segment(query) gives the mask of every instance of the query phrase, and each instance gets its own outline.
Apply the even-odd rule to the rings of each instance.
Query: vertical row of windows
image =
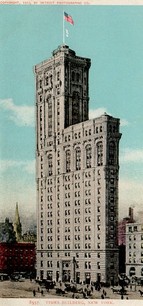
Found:
[[[48,101],[48,135],[49,137],[52,136],[52,102],[50,98]]]
[[[81,150],[78,146],[78,148],[76,148],[76,159],[75,157],[76,161],[76,170],[80,170],[81,168]]]
[[[53,167],[52,154],[49,154],[48,157],[48,176],[54,175],[53,174]]]
[[[40,194],[39,193],[40,199],[40,207],[41,209],[40,220],[41,230],[40,228],[41,232],[40,231],[41,236],[40,234],[41,249],[43,249],[43,182],[41,179],[41,183],[39,187],[41,188],[39,188]],[[42,161],[43,163],[43,156],[41,156],[40,161],[40,166],[43,166]]]
[[[71,222],[70,218],[71,214],[70,203],[70,193],[71,185],[69,184],[70,178],[69,174],[68,176],[65,176],[65,196],[66,200],[65,203],[65,208],[64,212],[65,214],[65,237],[64,235],[65,243],[65,249],[70,249],[70,244],[68,243],[67,245],[67,240],[69,243],[71,239],[70,232],[70,220]],[[67,156],[69,154],[68,150],[67,152]],[[68,232],[68,236],[67,234]],[[67,166],[68,168],[68,165]]]
[[[42,111],[42,106],[40,106],[40,141],[42,141],[42,114],[43,116]]]
[[[85,218],[84,220],[86,225],[85,226],[85,234],[84,238],[85,242],[85,246],[84,244],[85,249],[91,249],[91,175],[90,171],[89,171],[85,173],[85,181],[84,183],[86,188],[85,191],[85,208],[84,212]],[[89,155],[91,151],[89,149]],[[90,158],[89,159],[90,161]]]
[[[103,164],[103,143],[102,142],[98,142],[97,145],[97,164],[98,166],[102,166]]]
[[[57,130],[59,133],[60,129],[60,103],[58,98],[57,100]]]
[[[48,249],[52,249],[52,245],[53,237],[52,235],[53,231],[52,224],[53,226],[53,219],[52,221],[53,215],[53,194],[52,179],[48,179],[47,182],[47,235]]]
[[[66,171],[67,173],[71,171],[71,154],[70,150],[67,150],[66,153]]]
[[[86,150],[86,168],[91,168],[91,164],[92,154],[92,149],[90,145],[87,145]]]
[[[114,141],[110,141],[109,146],[109,155],[108,162],[109,160],[109,165],[114,165],[116,160],[116,149],[115,142]]]
[[[115,224],[116,220],[114,212],[116,210],[116,206],[115,198],[116,200],[116,195],[115,190],[116,192],[115,181],[115,171],[114,169],[110,169],[109,176],[109,197],[108,202],[109,200],[109,206],[110,208],[108,216],[109,224],[109,236],[108,240],[109,244],[109,247],[112,248],[114,247],[115,239],[115,238],[117,235],[116,228]]]
[[[101,176],[100,169],[98,169],[97,174],[97,204],[98,202],[97,209],[97,240],[98,238],[97,245],[97,249],[99,249],[100,251],[101,245],[101,240],[100,242],[101,234],[101,184],[100,186]]]

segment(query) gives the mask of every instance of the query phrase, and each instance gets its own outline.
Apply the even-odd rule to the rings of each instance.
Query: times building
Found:
[[[35,66],[36,84],[36,116],[37,130],[36,167],[37,195],[37,278],[42,279],[83,282],[88,283],[95,281],[116,283],[118,275],[118,243],[117,239],[118,211],[118,188],[119,166],[119,142],[121,135],[119,131],[119,120],[110,116],[105,113],[98,118],[89,120],[89,71],[91,63],[90,59],[77,56],[75,52],[66,45],[62,45],[52,52],[52,57]]]

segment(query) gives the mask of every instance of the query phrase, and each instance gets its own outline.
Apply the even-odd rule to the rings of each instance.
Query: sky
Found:
[[[16,202],[18,202],[20,214],[30,220],[34,219],[36,215],[35,155],[36,140],[35,129],[35,86],[34,65],[51,57],[53,50],[63,43],[63,11],[71,15],[74,21],[74,26],[65,21],[65,29],[69,31],[69,36],[65,38],[65,42],[71,49],[75,50],[77,55],[90,58],[91,64],[89,82],[89,91],[90,99],[89,108],[90,118],[97,117],[105,112],[121,120],[120,161],[119,202],[119,218],[127,216],[129,206],[133,207],[136,215],[143,209],[143,85],[143,6],[124,6],[68,5],[64,6],[60,5],[20,5],[16,6],[0,5],[0,12],[0,138],[0,218],[8,217],[13,218],[15,211]]]

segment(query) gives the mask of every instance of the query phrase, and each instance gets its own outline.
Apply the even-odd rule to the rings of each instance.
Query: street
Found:
[[[9,281],[10,280],[6,281],[1,281],[0,284],[0,298],[34,298],[39,299],[43,298],[48,299],[55,298],[60,299],[58,298],[66,299],[73,298],[73,292],[67,292],[64,294],[60,294],[62,295],[56,294],[56,289],[50,289],[48,293],[44,287],[40,288],[39,286],[35,281],[25,280],[21,282]],[[101,299],[101,296],[103,296],[103,292],[107,294],[104,294],[104,300],[115,299],[119,299],[123,298],[124,300],[127,299],[132,300],[136,299],[143,300],[143,294],[142,297],[139,291],[143,289],[139,286],[136,287],[131,289],[137,291],[131,291],[129,287],[127,290],[127,294],[122,297],[120,293],[114,292],[114,294],[112,288],[101,288],[100,292],[94,289],[91,296],[88,298],[93,299]],[[81,293],[75,293],[74,296],[75,299],[83,299],[83,294]]]

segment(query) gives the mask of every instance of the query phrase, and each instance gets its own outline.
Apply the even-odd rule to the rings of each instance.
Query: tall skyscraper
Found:
[[[73,280],[77,282],[85,281],[87,284],[91,281],[116,282],[118,274],[118,245],[117,236],[118,214],[118,186],[119,164],[119,142],[121,135],[119,131],[119,120],[104,113],[100,118],[89,120],[89,70],[91,63],[90,59],[77,56],[75,52],[65,45],[61,45],[53,53],[51,58],[35,66],[36,82],[36,112],[37,134],[36,164],[37,170],[37,278],[42,279],[48,279],[68,281]]]

